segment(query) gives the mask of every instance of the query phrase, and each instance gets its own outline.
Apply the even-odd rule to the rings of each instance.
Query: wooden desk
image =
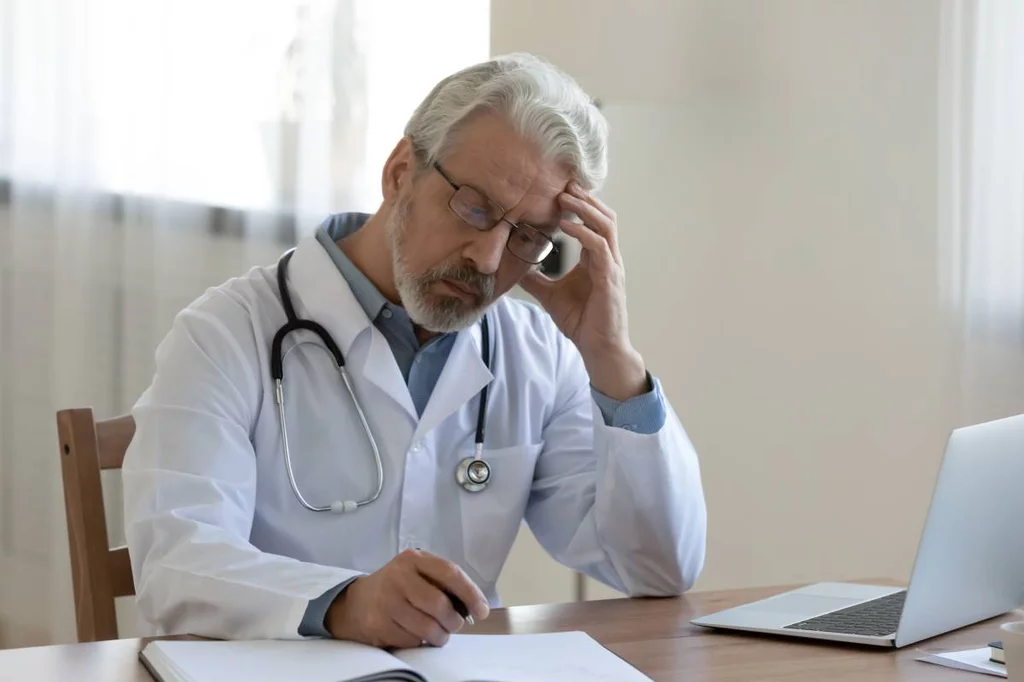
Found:
[[[656,680],[729,681],[772,680],[846,682],[850,680],[944,682],[968,682],[982,677],[913,660],[923,652],[977,647],[997,638],[1000,623],[1024,618],[1024,614],[1018,612],[898,651],[753,635],[722,634],[688,624],[694,617],[783,591],[789,588],[760,588],[744,590],[692,593],[680,599],[650,600],[616,600],[512,608],[496,610],[486,622],[466,631],[476,633],[524,633],[583,630]],[[69,679],[84,682],[153,682],[136,658],[142,640],[127,639],[101,643],[62,645],[0,651],[0,680],[17,679],[62,682]]]

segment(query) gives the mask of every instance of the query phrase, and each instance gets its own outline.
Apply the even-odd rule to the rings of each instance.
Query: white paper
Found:
[[[1003,677],[1007,676],[1005,665],[990,661],[990,647],[984,647],[976,649],[948,652],[941,654],[935,654],[916,659],[918,660],[957,669]]]
[[[422,648],[395,652],[395,656],[409,664],[432,682],[650,682],[650,678],[582,632],[511,635],[452,635],[443,648]]]

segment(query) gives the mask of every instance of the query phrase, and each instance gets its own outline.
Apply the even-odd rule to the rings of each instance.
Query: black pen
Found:
[[[451,592],[444,590],[444,592],[451,602],[453,607],[460,616],[464,618],[469,625],[474,625],[474,618],[470,615],[466,606],[462,600]]]

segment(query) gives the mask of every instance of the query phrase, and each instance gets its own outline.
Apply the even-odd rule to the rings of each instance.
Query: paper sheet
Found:
[[[582,632],[564,632],[544,634],[495,635],[452,635],[445,647],[434,649],[427,647],[396,652],[395,656],[410,664],[432,682],[464,682],[471,680],[494,682],[650,682],[650,678]]]
[[[1002,677],[1007,677],[1006,669],[1004,665],[990,661],[990,651],[989,647],[974,649],[948,652],[941,654],[935,654],[923,657],[917,660],[952,668]]]

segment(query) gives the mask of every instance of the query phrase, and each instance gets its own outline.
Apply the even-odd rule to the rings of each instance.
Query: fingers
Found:
[[[382,611],[387,615],[385,621],[378,623],[384,640],[389,646],[419,646],[424,643],[437,647],[445,646],[451,633],[456,632],[464,626],[465,621],[454,609],[448,597],[437,587],[420,575],[416,565],[420,552],[403,554],[399,558],[384,599]]]
[[[417,552],[415,563],[417,569],[421,576],[441,589],[449,591],[461,600],[466,606],[470,614],[476,619],[483,620],[489,615],[489,607],[485,595],[457,565],[436,556],[421,552]]]
[[[447,595],[440,589],[432,583],[418,575],[418,583],[406,596],[409,602],[420,612],[425,615],[447,634],[458,632],[465,624],[465,620],[456,611]]]
[[[449,632],[437,620],[421,610],[415,604],[410,602],[392,614],[393,621],[403,632],[395,633],[397,637],[402,638],[404,632],[412,638],[412,644],[407,646],[419,646],[424,642],[436,647],[444,646],[448,642]],[[457,614],[453,615],[461,621]],[[450,631],[458,631],[458,627]]]
[[[384,649],[388,647],[406,649],[420,647],[426,639],[412,632],[401,624],[396,619],[392,618],[381,635],[380,643],[374,645]]]
[[[593,205],[614,223],[616,220],[616,213],[599,198],[583,189],[577,182],[572,182],[569,188],[574,195],[586,201],[590,201]]]
[[[585,251],[581,255],[581,264],[584,264],[584,256],[587,257],[585,267],[595,266],[601,271],[597,274],[604,274],[617,263],[608,240],[604,238],[586,225],[564,220],[560,224],[560,228],[565,234],[578,240]]]
[[[616,218],[614,212],[598,199],[582,190],[574,183],[570,188],[570,192],[559,194],[559,200],[563,208],[576,214],[583,222],[589,228],[607,241],[612,255],[616,262],[621,263],[621,257],[617,239]],[[563,220],[561,226],[567,222]]]
[[[438,647],[445,646],[450,634],[459,631],[466,623],[455,610],[447,596],[437,587],[420,575],[415,565],[415,558],[410,558],[390,586],[385,608],[391,623],[401,629],[389,628],[389,636],[400,638],[394,643],[410,641],[403,638],[405,634],[412,636],[415,646],[425,643]]]
[[[596,208],[602,212],[614,225],[617,221],[617,215],[614,210],[609,207],[598,197],[591,194],[586,195],[586,196]]]

